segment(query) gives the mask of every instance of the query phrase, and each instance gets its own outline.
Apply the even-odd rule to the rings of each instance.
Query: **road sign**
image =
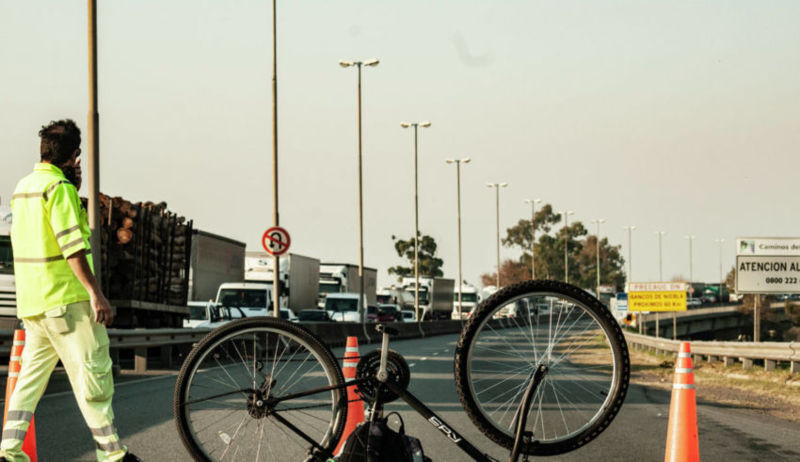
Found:
[[[738,255],[736,266],[736,293],[757,293],[761,294],[774,293],[786,294],[791,293],[800,293],[800,256],[757,256]]]
[[[616,293],[616,310],[619,312],[624,312],[628,311],[628,293]]]
[[[274,256],[279,256],[287,252],[289,248],[291,240],[288,232],[283,228],[275,226],[266,230],[262,237],[262,245],[266,252]]]
[[[736,278],[735,288],[737,293],[800,293],[800,238],[764,238],[752,237],[737,239]]]
[[[687,284],[683,282],[659,282],[655,283],[628,283],[628,311],[649,312],[686,311],[687,307],[686,302],[686,296]]]

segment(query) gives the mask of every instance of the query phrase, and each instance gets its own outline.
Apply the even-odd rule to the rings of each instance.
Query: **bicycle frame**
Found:
[[[456,444],[459,448],[478,462],[499,462],[498,460],[484,453],[464,437],[456,432],[453,427],[410,392],[386,380],[386,360],[388,349],[388,333],[378,330],[383,332],[382,357],[381,366],[377,376],[352,380],[346,383],[334,386],[324,387],[269,400],[270,407],[277,403],[311,395],[368,383],[376,380],[404,401],[436,428],[452,443]],[[509,458],[509,462],[516,462],[524,446],[536,443],[531,441],[532,434],[524,430],[533,395],[537,387],[547,372],[547,367],[541,365],[531,375],[530,382],[522,399],[517,413],[515,435],[515,442]],[[311,457],[321,461],[318,457],[333,458],[334,454],[323,448],[315,441],[299,429],[275,413],[274,417],[312,445]],[[374,422],[382,413],[384,404],[381,398],[381,388],[377,387],[376,397],[370,417],[370,422]]]

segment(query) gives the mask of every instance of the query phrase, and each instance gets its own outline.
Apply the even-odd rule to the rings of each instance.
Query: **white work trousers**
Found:
[[[109,353],[109,341],[105,326],[94,322],[94,314],[89,302],[85,301],[64,306],[40,315],[23,319],[26,331],[26,342],[21,358],[21,369],[16,387],[10,399],[6,423],[3,429],[0,454],[10,462],[28,462],[30,458],[21,451],[23,441],[36,407],[44,392],[52,372],[60,359],[66,371],[79,407],[95,441],[98,461],[120,461],[125,455],[127,448],[121,444],[113,422],[112,397],[114,390],[111,359]],[[48,435],[47,438],[58,438],[58,435]]]

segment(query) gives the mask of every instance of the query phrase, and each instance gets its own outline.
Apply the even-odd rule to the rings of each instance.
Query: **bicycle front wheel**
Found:
[[[346,420],[347,401],[345,388],[328,389],[344,384],[341,370],[328,348],[302,327],[280,319],[262,317],[244,319],[226,325],[210,333],[194,348],[185,361],[177,379],[174,398],[174,413],[180,437],[195,461],[303,461],[313,449],[331,451],[339,439]],[[280,401],[280,398],[301,394],[295,398]],[[326,391],[309,393],[319,389]]]
[[[622,331],[607,308],[591,295],[576,287],[555,281],[537,280],[516,284],[500,290],[480,305],[464,327],[457,348],[455,362],[457,390],[468,415],[484,434],[498,444],[510,449],[514,442],[516,417],[523,396],[535,370],[541,365],[547,366],[547,373],[537,387],[528,413],[526,430],[532,432],[535,443],[528,446],[527,453],[534,455],[553,455],[570,451],[589,442],[605,429],[618,412],[626,394],[630,372],[629,355]]]

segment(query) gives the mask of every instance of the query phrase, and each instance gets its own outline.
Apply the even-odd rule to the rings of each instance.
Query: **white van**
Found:
[[[240,308],[245,317],[262,316],[269,316],[273,315],[272,291],[272,284],[263,283],[245,282],[247,283],[225,283],[221,284],[218,290],[216,301],[216,305],[220,306]]]
[[[359,310],[360,304],[360,295],[357,293],[328,293],[325,299],[325,304],[324,308],[332,321],[345,322],[360,322]]]

